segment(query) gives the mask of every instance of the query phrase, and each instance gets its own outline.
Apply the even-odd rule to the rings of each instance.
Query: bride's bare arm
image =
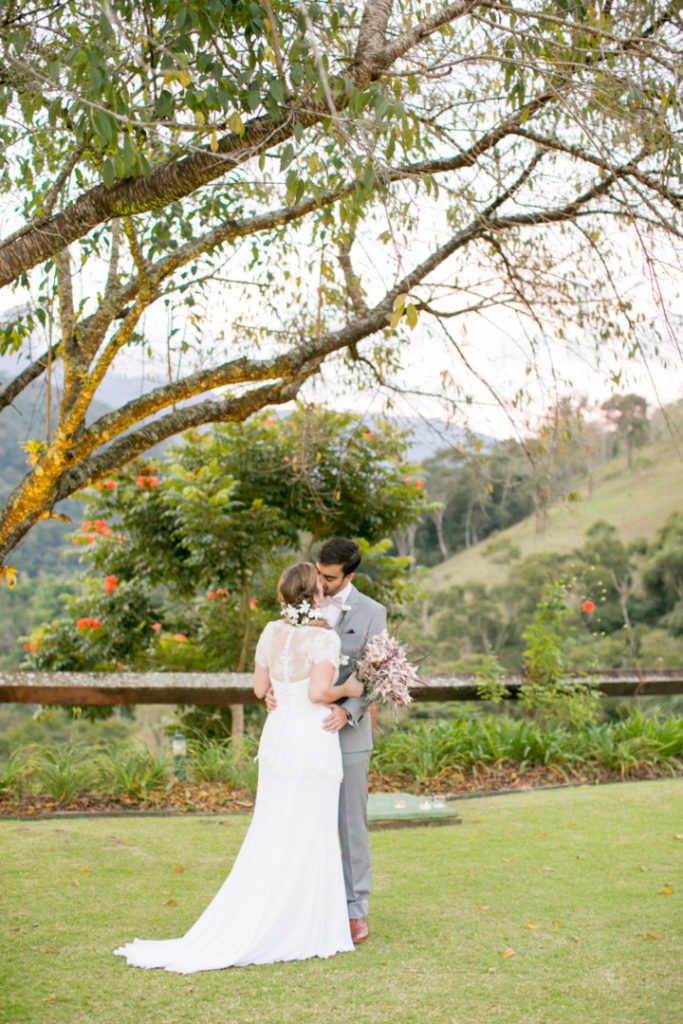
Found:
[[[362,695],[363,687],[358,681],[354,672],[345,683],[335,686],[331,685],[336,668],[329,661],[323,661],[312,666],[309,685],[309,697],[312,702],[328,704],[344,698]]]
[[[267,666],[261,666],[258,662],[255,664],[254,677],[254,692],[259,699],[263,699],[271,688],[269,671]]]

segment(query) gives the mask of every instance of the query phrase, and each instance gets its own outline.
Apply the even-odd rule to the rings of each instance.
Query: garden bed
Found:
[[[562,769],[551,765],[523,767],[511,760],[474,767],[447,769],[419,784],[409,775],[386,775],[371,770],[369,788],[371,793],[412,792],[419,794],[437,794],[454,798],[466,795],[546,788],[564,785],[590,785],[662,778],[683,777],[683,758],[677,766],[635,765],[626,772],[610,771],[593,762],[580,768]],[[0,816],[42,817],[54,814],[109,814],[116,815],[139,812],[164,814],[183,813],[249,813],[253,807],[253,800],[247,788],[235,788],[225,783],[196,783],[176,780],[172,783],[138,796],[115,796],[96,793],[83,793],[68,799],[56,800],[45,794],[0,794]]]

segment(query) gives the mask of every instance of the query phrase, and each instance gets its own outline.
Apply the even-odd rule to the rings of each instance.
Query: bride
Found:
[[[258,750],[259,776],[253,819],[230,874],[204,912],[183,937],[163,940],[136,940],[114,950],[132,966],[161,969],[186,974],[235,966],[322,957],[355,949],[350,933],[337,830],[337,807],[342,765],[338,736],[322,729],[327,705],[343,697],[360,696],[363,688],[353,675],[343,685],[333,686],[339,660],[340,638],[315,611],[320,594],[315,566],[301,562],[284,571],[277,586],[284,619],[268,623],[259,639],[255,655],[254,692],[262,699],[272,686],[278,706],[266,719]]]

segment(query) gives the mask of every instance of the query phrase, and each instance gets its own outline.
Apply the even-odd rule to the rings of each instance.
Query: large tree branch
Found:
[[[194,422],[208,422],[223,418],[239,418],[240,409],[244,418],[270,402],[287,400],[276,396],[292,393],[286,390],[291,387],[297,390],[302,379],[315,371],[324,358],[387,328],[396,296],[409,293],[426,279],[431,272],[475,238],[508,230],[522,225],[535,226],[575,219],[582,212],[581,207],[607,191],[618,177],[616,172],[571,203],[528,215],[523,214],[500,218],[480,215],[394,285],[376,306],[340,329],[312,339],[271,362],[269,371],[281,370],[284,379],[263,388],[253,389],[240,397],[202,402],[159,418],[129,435],[118,436],[108,448],[69,466],[82,441],[56,437],[36,467],[18,486],[5,504],[5,527],[0,545],[0,560],[32,526],[44,510],[82,486],[166,437],[178,432]],[[152,403],[163,397],[167,406],[173,402],[174,390],[170,387]],[[147,407],[140,403],[136,411],[144,416]],[[88,449],[96,439],[93,437],[87,440]],[[118,423],[123,429],[132,423]],[[104,443],[104,432],[100,437],[100,443]],[[495,198],[489,206],[495,208]],[[113,424],[110,420],[108,434]]]
[[[45,223],[36,225],[8,246],[0,241],[0,287],[10,283],[29,269],[108,220],[165,207],[215,180],[262,150],[284,141],[293,135],[295,125],[307,128],[329,114],[326,102],[303,107],[285,106],[278,124],[269,116],[255,117],[246,125],[242,134],[231,133],[218,140],[216,151],[203,147],[153,170],[149,177],[139,176],[116,182],[110,190],[99,184],[82,195],[69,207]],[[390,4],[389,0],[368,0],[359,37],[356,62],[349,75],[359,89],[370,81],[380,66],[385,69],[412,45],[449,21],[459,17],[476,4],[469,0],[450,5],[404,37],[402,46],[382,47]],[[539,104],[530,104],[526,113],[527,117]],[[344,102],[344,90],[340,88],[338,104]],[[545,95],[539,102],[543,104],[550,98]]]
[[[231,396],[221,399],[211,399],[178,409],[143,426],[139,430],[123,435],[101,452],[83,460],[60,476],[55,489],[55,502],[68,497],[76,491],[118,468],[159,443],[188,429],[212,422],[242,422],[254,413],[268,406],[286,403],[295,399],[304,381],[312,374],[317,372],[317,364],[301,370],[296,379],[276,382],[267,386],[253,389],[238,397]]]
[[[271,147],[293,136],[295,124],[306,128],[329,114],[326,104],[312,104],[308,107],[296,107],[291,103],[283,107],[281,120],[277,123],[269,116],[258,116],[247,123],[242,134],[230,133],[218,140],[215,149],[202,147],[180,159],[153,170],[149,177],[139,176],[116,182],[110,190],[101,184],[89,190],[64,211],[44,224],[37,225],[7,248],[0,242],[0,287],[13,282],[19,275],[113,217],[130,215],[164,207],[176,200],[183,198],[244,162],[266,147]],[[356,86],[361,87],[369,81],[370,71],[362,61],[350,72]],[[391,6],[389,0],[368,0],[366,11],[371,10],[370,23],[375,27],[377,4]],[[376,34],[366,26],[364,38],[373,41]]]
[[[207,370],[202,370],[169,384],[156,388],[144,395],[130,401],[119,409],[106,414],[89,426],[80,440],[73,457],[82,458],[117,436],[132,423],[138,423],[164,409],[220,387],[234,386],[246,383],[281,379],[286,375],[288,379],[299,372],[303,360],[295,358],[295,351],[267,360],[237,359]]]
[[[58,342],[25,369],[5,387],[0,390],[0,412],[11,404],[26,388],[43,374],[52,361],[57,357],[61,343]]]
[[[521,126],[511,126],[510,133],[534,142],[541,147],[571,156],[583,162],[604,170],[612,170],[614,165],[608,156],[599,156],[591,153],[579,146],[565,143],[558,139]],[[664,199],[677,209],[683,210],[683,191],[677,192],[672,190],[646,172],[634,166],[630,172],[630,176]]]
[[[227,242],[286,225],[302,218],[317,208],[332,205],[353,191],[356,186],[355,181],[335,190],[330,190],[317,197],[304,200],[297,204],[239,220],[229,220],[187,243],[169,256],[163,257],[149,268],[148,275],[155,289],[182,266],[203,254]],[[510,135],[516,135],[549,149],[557,149],[599,168],[612,170],[608,161],[602,160],[575,146],[565,146],[561,142],[519,126],[522,113],[518,112],[477,140],[472,146],[453,157],[397,166],[388,172],[389,179],[394,182],[430,174],[440,174],[472,166],[482,154]],[[113,250],[109,277],[104,298],[98,311],[81,323],[84,349],[91,357],[99,346],[108,327],[127,305],[136,299],[141,284],[138,276],[119,288],[114,286],[116,245]],[[48,362],[47,353],[37,360],[0,393],[0,411],[7,406],[28,386],[44,372]],[[621,177],[633,177],[672,202],[681,202],[676,194],[657,186],[650,176],[631,163],[618,171]],[[535,223],[547,220],[548,214],[543,212],[535,216]],[[503,198],[499,195],[488,212],[502,204]],[[529,215],[525,223],[534,223],[534,215]],[[58,345],[52,350],[52,358],[56,358]],[[534,159],[534,166],[540,158],[538,153]],[[511,188],[519,187],[521,178]],[[523,177],[531,173],[528,168]]]

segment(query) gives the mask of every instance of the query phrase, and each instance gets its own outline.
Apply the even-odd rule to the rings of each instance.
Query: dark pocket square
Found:
[[[345,635],[354,634],[355,634],[355,630],[351,629],[345,631]]]

